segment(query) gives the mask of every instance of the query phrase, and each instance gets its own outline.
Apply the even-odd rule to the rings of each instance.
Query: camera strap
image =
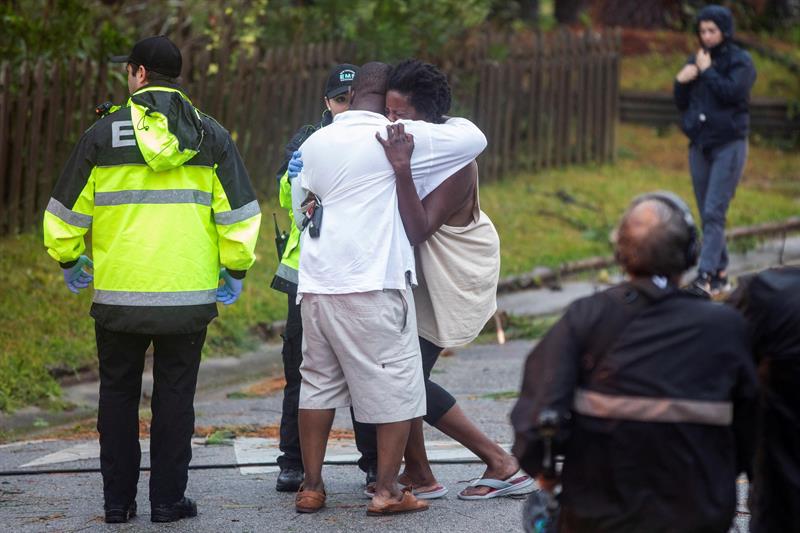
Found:
[[[604,319],[594,327],[589,338],[589,343],[584,360],[584,383],[589,382],[593,373],[601,361],[611,352],[626,329],[643,310],[652,304],[652,300],[636,288],[633,283],[628,282],[618,288],[618,290],[610,291],[606,294],[616,303],[612,311],[603,314]]]

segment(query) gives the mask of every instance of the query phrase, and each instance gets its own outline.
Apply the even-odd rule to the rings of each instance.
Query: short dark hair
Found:
[[[388,77],[391,67],[385,63],[379,62],[370,62],[361,66],[352,85],[352,91],[361,95],[374,94],[385,96]]]
[[[626,211],[616,232],[615,258],[631,276],[652,276],[657,275],[669,277],[682,274],[688,267],[686,263],[686,254],[692,238],[691,229],[681,213],[667,203],[656,198],[635,201]],[[650,220],[644,221],[642,210],[648,209]]]
[[[390,73],[387,90],[394,90],[408,97],[410,104],[430,122],[442,122],[451,105],[451,90],[445,74],[434,65],[414,59],[409,59],[396,64]]]
[[[178,78],[170,77],[152,70],[148,70],[146,66],[145,68],[147,83],[158,82],[174,85],[178,85]],[[132,62],[128,63],[134,71],[138,70],[140,65]]]

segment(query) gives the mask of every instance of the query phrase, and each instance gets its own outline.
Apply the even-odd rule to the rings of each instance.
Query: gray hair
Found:
[[[687,251],[690,245],[691,233],[689,226],[681,213],[664,201],[654,198],[635,200],[628,208],[622,218],[619,226],[615,232],[615,258],[629,275],[647,277],[656,275],[668,277],[682,274],[689,266],[687,262]]]

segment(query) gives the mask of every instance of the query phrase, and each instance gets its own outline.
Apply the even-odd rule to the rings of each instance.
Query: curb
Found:
[[[558,267],[552,268],[540,266],[527,273],[504,278],[499,281],[497,290],[498,294],[513,292],[526,289],[539,288],[549,285],[558,284],[561,278],[565,276],[608,268],[616,264],[613,256],[598,256],[564,263]],[[730,242],[751,237],[767,237],[781,234],[785,237],[788,233],[800,231],[800,217],[791,217],[781,222],[766,223],[743,227],[732,228],[726,232],[726,237]]]
[[[96,379],[74,383],[62,389],[62,398],[72,403],[74,407],[59,411],[51,411],[30,405],[10,414],[0,413],[0,425],[9,441],[21,438],[34,438],[38,435],[49,433],[56,429],[97,415],[97,398],[99,385]],[[275,343],[263,343],[258,350],[245,353],[238,357],[226,357],[206,359],[201,362],[197,384],[196,399],[236,385],[277,374],[282,367],[281,346]],[[151,369],[144,372],[142,388],[143,395],[151,394],[152,377]]]
[[[217,358],[204,360],[198,378],[198,395],[246,381],[259,373],[278,370],[281,364],[280,345],[275,342],[264,342],[258,351],[249,352],[238,357]],[[86,398],[71,410],[53,412],[34,407],[26,407],[12,414],[0,414],[0,426],[11,436],[25,435],[30,436],[50,431],[55,427],[87,418],[96,414],[96,401]],[[561,277],[608,268],[616,264],[612,256],[601,256],[563,263],[559,268],[538,267],[527,273],[501,279],[498,285],[498,294],[505,294],[528,289],[533,289],[560,284]],[[800,217],[793,217],[780,222],[734,228],[726,232],[726,237],[732,241],[745,238],[781,235],[800,231]],[[262,332],[268,332],[274,340],[285,329],[285,320],[260,325]],[[94,380],[70,383],[70,388],[92,388]],[[47,421],[47,427],[34,429],[39,420]],[[64,397],[70,396],[65,389]],[[494,323],[490,320],[487,329]]]

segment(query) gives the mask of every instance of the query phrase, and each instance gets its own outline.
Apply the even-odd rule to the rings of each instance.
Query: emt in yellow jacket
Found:
[[[184,496],[194,428],[193,399],[207,324],[217,315],[216,301],[231,304],[240,296],[244,275],[253,263],[261,216],[258,202],[242,160],[228,132],[212,118],[199,112],[176,84],[183,63],[179,49],[163,35],[138,41],[129,55],[111,59],[127,63],[129,102],[97,122],[83,134],[55,187],[44,216],[44,241],[49,254],[62,266],[67,287],[74,292],[89,285],[93,275],[84,270],[93,263],[85,254],[84,234],[92,227],[94,297],[91,313],[95,320],[101,384],[98,419],[107,522],[125,522],[136,513],[136,491],[139,469],[138,412],[144,355],[152,341],[154,348],[154,389],[152,399],[150,500],[152,521],[165,522],[196,515],[196,504]]]

